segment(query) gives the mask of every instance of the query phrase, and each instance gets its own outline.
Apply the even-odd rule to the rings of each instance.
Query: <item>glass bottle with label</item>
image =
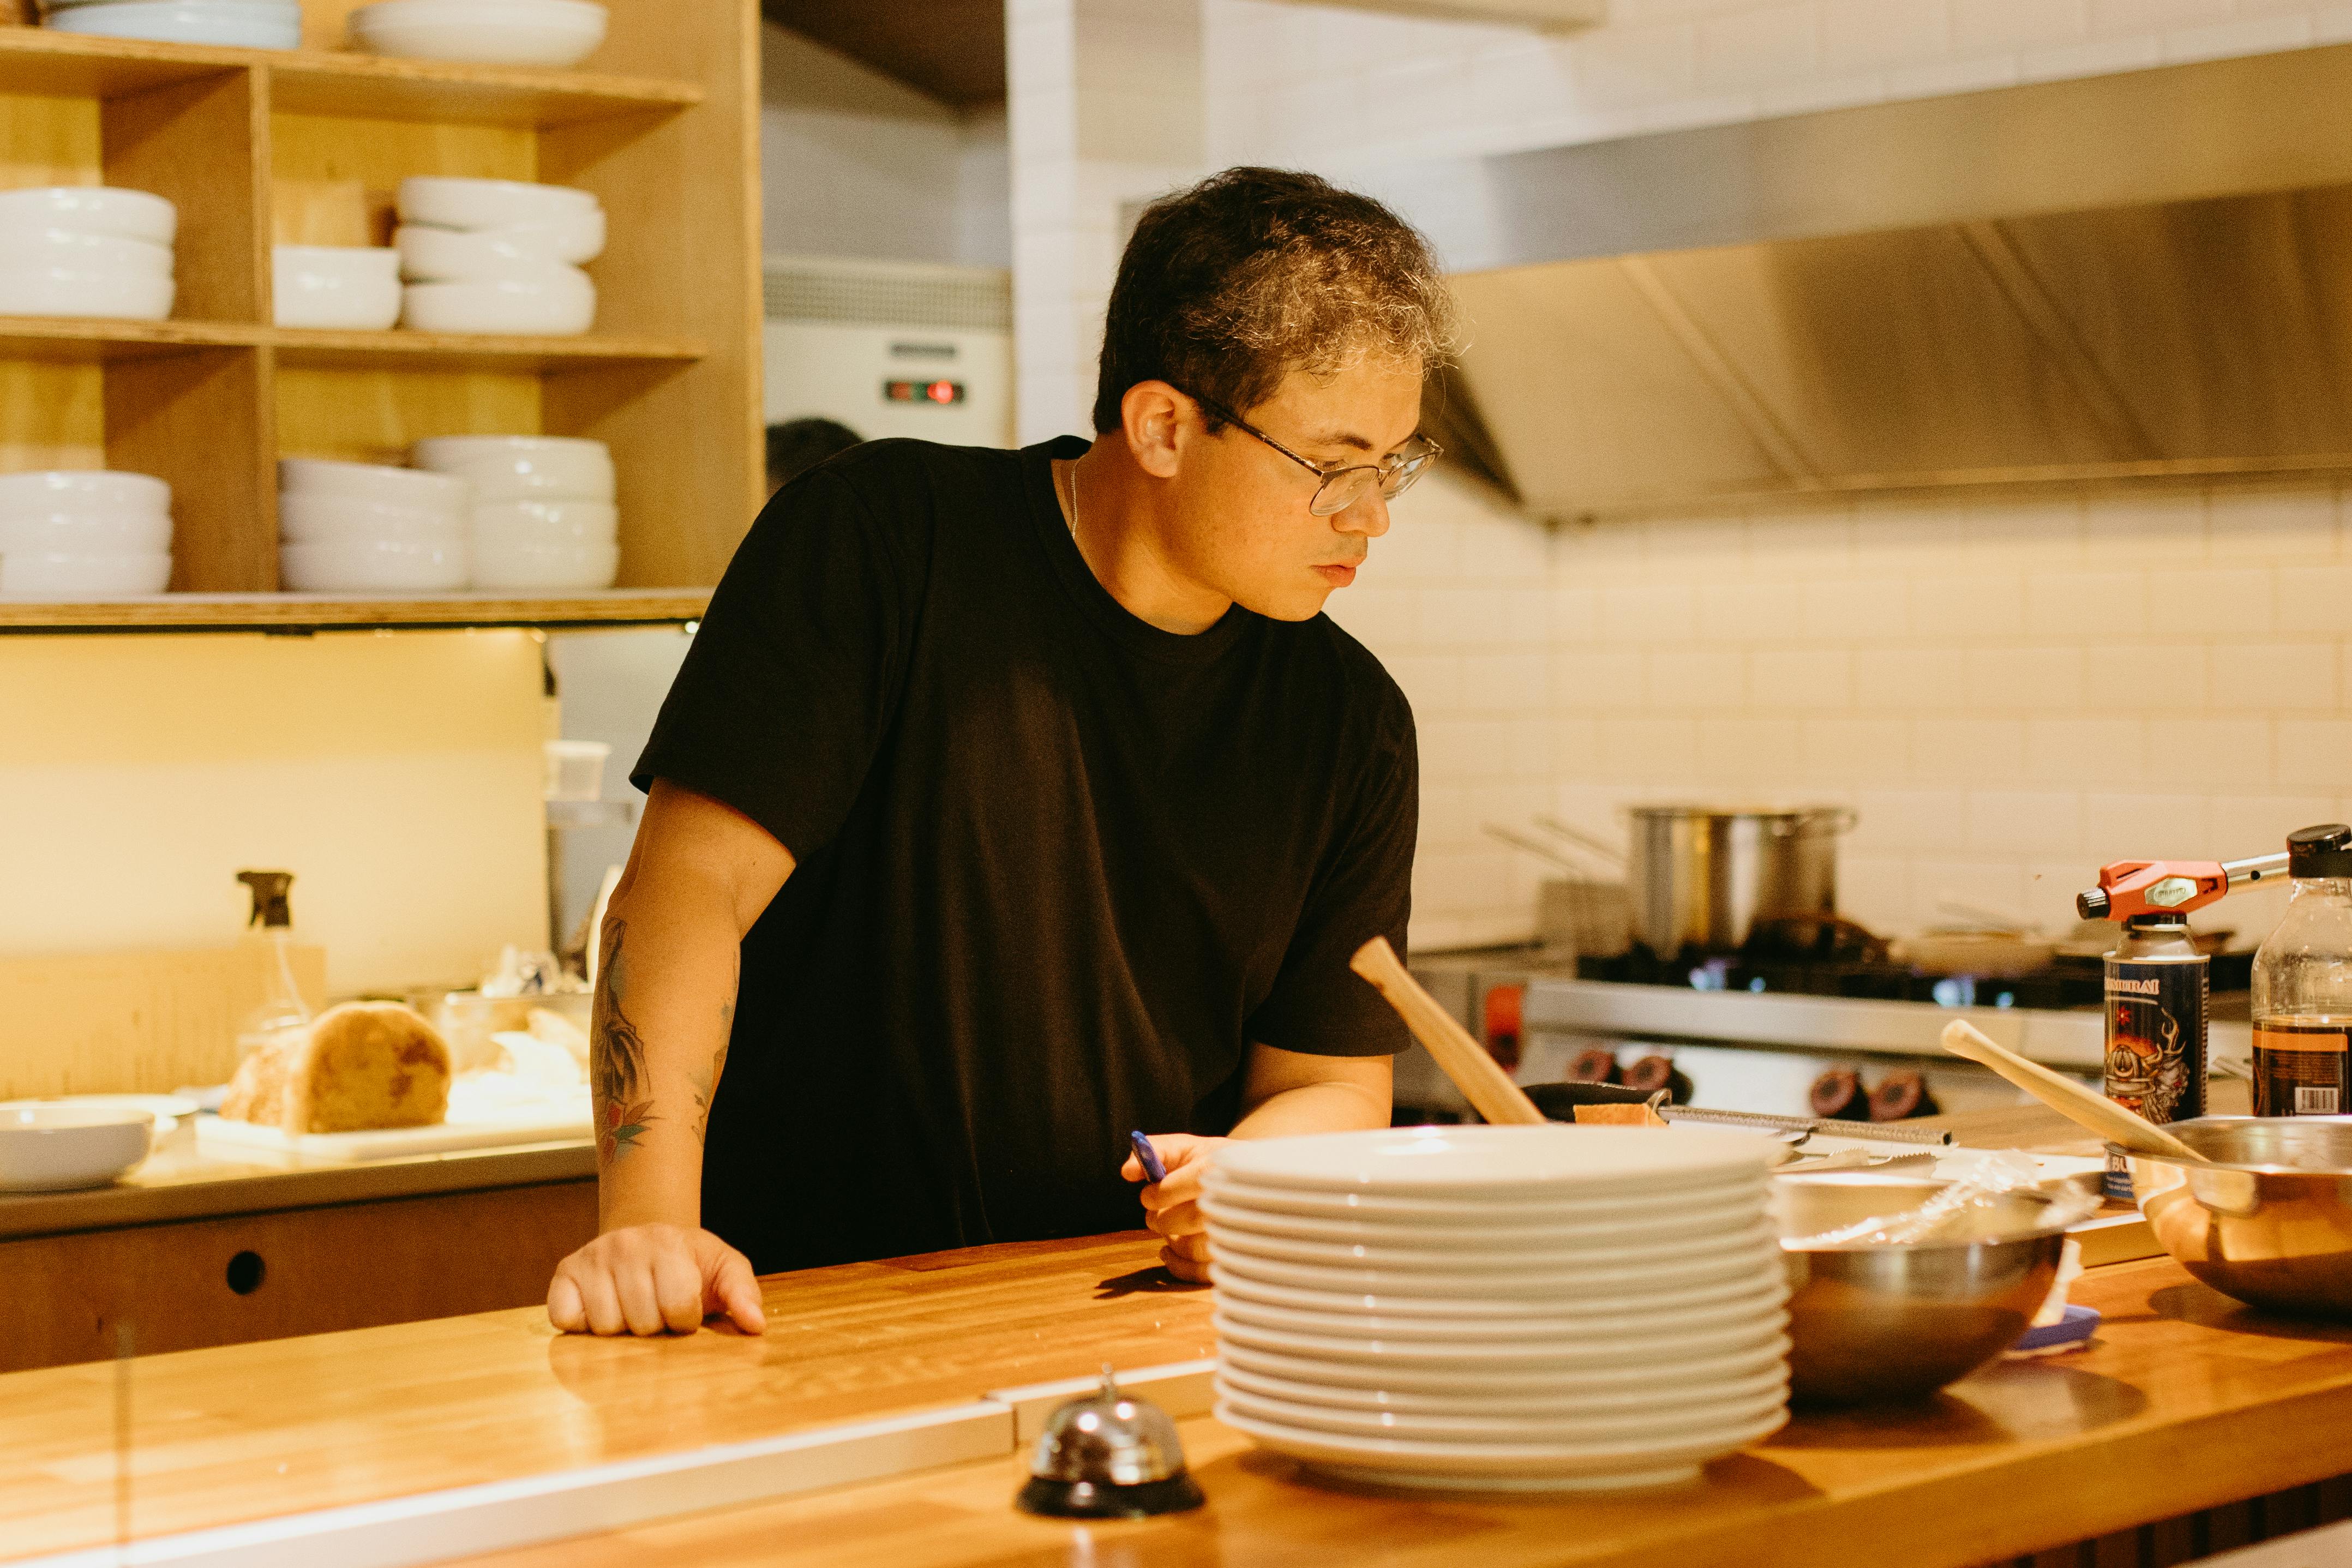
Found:
[[[2253,1107],[2256,1115],[2338,1114],[2352,1111],[2352,1052],[2347,1052],[2347,1037],[2352,1037],[2352,826],[2326,824],[2297,831],[2286,840],[2292,888],[2287,910],[2256,955],[2252,968]]]

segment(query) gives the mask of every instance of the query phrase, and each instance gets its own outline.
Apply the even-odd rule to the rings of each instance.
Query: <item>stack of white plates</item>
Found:
[[[0,594],[53,600],[108,598],[163,592],[172,572],[171,489],[163,480],[135,473],[109,471],[39,471],[0,476]]]
[[[467,533],[473,489],[464,479],[387,465],[299,458],[280,460],[280,576],[286,588],[299,591],[380,593],[457,591],[467,587],[470,570]]]
[[[608,19],[604,5],[585,0],[383,0],[354,10],[348,22],[352,38],[361,48],[379,55],[498,64],[562,67],[576,64],[593,52],[605,36]]]
[[[168,319],[174,298],[173,251],[177,210],[172,202],[146,192],[91,186],[65,186],[0,191],[0,315],[73,316],[147,320]]]
[[[583,438],[484,435],[432,438],[415,443],[410,457],[415,468],[465,478],[472,486],[471,540],[473,587],[485,590],[544,591],[602,589],[612,585],[618,565],[614,471],[607,444]]]
[[[47,26],[54,30],[130,38],[272,49],[294,49],[300,42],[301,13],[299,0],[47,0]]]
[[[398,254],[394,248],[284,246],[272,247],[274,323],[283,327],[379,330],[394,327],[403,308]]]
[[[1688,1479],[1704,1463],[1765,1437],[1786,1420],[1786,1287],[1777,1235],[1767,1218],[1767,1148],[1752,1135],[1712,1129],[1423,1127],[1234,1144],[1222,1150],[1203,1195],[1217,1290],[1217,1415],[1230,1425],[1318,1469],[1391,1485],[1528,1490],[1632,1487]]]
[[[409,328],[432,332],[564,336],[585,333],[594,322],[595,286],[580,266],[602,253],[605,235],[604,214],[595,194],[570,187],[525,182],[445,177],[412,177],[402,181],[396,197],[401,225],[394,235],[404,279],[403,319]]]

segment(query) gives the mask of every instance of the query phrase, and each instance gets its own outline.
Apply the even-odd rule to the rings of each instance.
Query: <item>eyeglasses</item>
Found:
[[[1412,486],[1443,453],[1438,443],[1416,433],[1402,450],[1376,465],[1322,465],[1300,455],[1219,403],[1189,392],[1194,401],[1318,477],[1320,483],[1308,506],[1311,516],[1328,517],[1340,513],[1360,501],[1376,484],[1383,499],[1392,500]]]

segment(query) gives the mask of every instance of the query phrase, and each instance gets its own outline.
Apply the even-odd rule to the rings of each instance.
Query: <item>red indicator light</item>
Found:
[[[930,384],[927,390],[931,402],[944,404],[956,401],[960,389],[953,383],[943,380]]]

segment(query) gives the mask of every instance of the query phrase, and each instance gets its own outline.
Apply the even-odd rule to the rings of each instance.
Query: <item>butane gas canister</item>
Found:
[[[2210,960],[2197,950],[2183,914],[2161,913],[2130,917],[2116,948],[2106,956],[2105,969],[2105,1091],[2112,1100],[2158,1124],[2200,1117],[2205,1110]],[[2129,1174],[2120,1150],[2109,1145],[2105,1189],[2111,1197],[2133,1202]]]

